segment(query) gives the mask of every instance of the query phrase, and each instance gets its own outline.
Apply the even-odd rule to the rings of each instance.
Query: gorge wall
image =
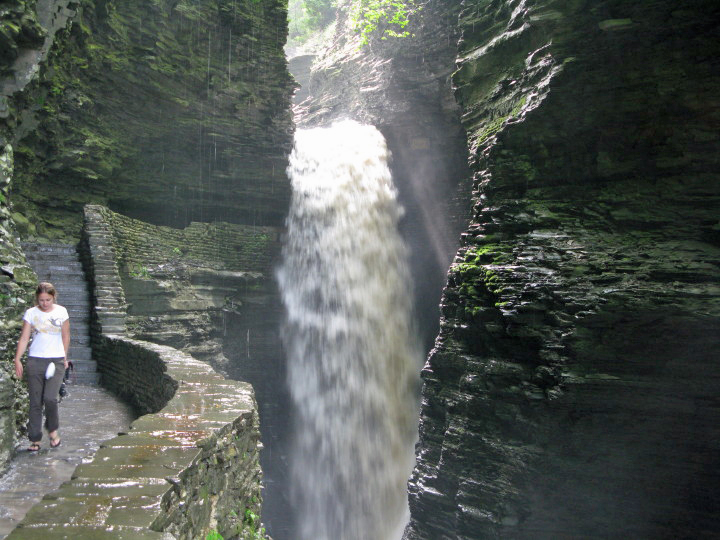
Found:
[[[33,67],[37,73],[24,90],[10,95],[7,101],[7,122],[13,125],[16,162],[12,198],[21,234],[28,237],[52,238],[64,235],[78,237],[83,203],[100,203],[130,216],[158,224],[184,226],[193,221],[222,221],[258,224],[282,224],[290,191],[284,173],[292,132],[289,103],[293,87],[282,49],[287,29],[286,8],[282,2],[211,0],[201,2],[135,1],[72,2],[73,12],[65,27],[58,31],[44,63]],[[26,10],[21,22],[34,16],[33,3],[16,2]],[[15,36],[17,57],[22,57],[24,34]],[[20,22],[11,20],[4,24],[11,29]]]
[[[468,138],[473,175],[473,216],[451,270],[443,299],[440,335],[425,367],[417,467],[410,483],[411,521],[405,539],[502,538],[713,537],[720,528],[718,501],[718,354],[720,350],[718,179],[718,23],[720,12],[716,3],[626,2],[465,1],[459,20],[462,33],[453,81]]]

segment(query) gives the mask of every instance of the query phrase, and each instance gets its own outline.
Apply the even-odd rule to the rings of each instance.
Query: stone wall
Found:
[[[87,205],[85,213],[86,244],[93,255],[95,289],[100,291],[98,316],[107,324],[114,323],[109,332],[126,331],[132,337],[175,347],[213,364],[215,368],[225,371],[231,368],[222,351],[225,346],[227,322],[229,315],[250,319],[260,311],[267,311],[270,318],[263,318],[263,328],[254,328],[254,354],[278,358],[277,339],[262,336],[276,335],[279,323],[278,300],[272,275],[272,267],[280,249],[279,230],[272,227],[255,227],[224,223],[193,223],[184,229],[156,226],[115,213],[101,206]],[[98,256],[104,257],[101,267]]]
[[[280,247],[278,230],[271,227],[247,227],[224,223],[206,224],[194,223],[183,230],[156,226],[123,216],[96,204],[85,207],[84,250],[88,264],[87,273],[95,283],[96,331],[125,334],[137,338],[178,348],[209,363],[232,378],[252,383],[258,398],[263,425],[263,441],[268,450],[263,453],[263,470],[268,483],[265,499],[264,513],[276,531],[287,518],[285,447],[289,428],[288,423],[284,357],[280,346],[279,325],[282,313],[275,283],[272,277],[272,267]]]
[[[259,433],[257,408],[250,384],[226,380],[204,363],[174,349],[118,336],[103,336],[95,353],[106,386],[128,399],[143,416],[134,421],[129,431],[103,443],[91,462],[78,466],[71,479],[34,506],[8,539],[57,538],[71,536],[79,539],[120,538],[174,538],[188,540],[203,538],[211,531],[217,531],[225,538],[260,538],[261,473],[259,463]]]
[[[717,158],[720,145],[717,124],[720,117],[717,25],[720,15],[716,2],[700,2],[680,7],[674,2],[564,2],[534,1],[465,2],[459,21],[462,31],[454,82],[468,138],[474,178],[473,218],[451,270],[443,300],[440,336],[423,372],[424,384],[417,466],[410,484],[411,521],[406,539],[485,538],[714,537],[720,529],[718,505],[718,369],[720,314],[718,219],[720,204]]]

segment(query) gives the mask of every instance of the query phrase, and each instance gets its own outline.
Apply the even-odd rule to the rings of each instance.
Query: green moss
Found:
[[[511,255],[510,248],[501,244],[488,244],[475,248],[468,249],[464,257],[464,262],[456,263],[451,269],[451,280],[455,285],[461,307],[467,318],[472,319],[480,316],[483,311],[491,306],[498,308],[508,304],[500,298],[504,291],[501,277],[497,272],[496,268],[511,261]]]
[[[526,103],[527,98],[523,95],[514,106],[509,113],[487,121],[477,137],[477,143],[482,144],[502,129],[508,120],[518,117]]]

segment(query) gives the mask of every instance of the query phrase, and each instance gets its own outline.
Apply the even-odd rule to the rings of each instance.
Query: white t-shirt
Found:
[[[32,327],[32,341],[27,355],[31,356],[45,358],[61,358],[65,357],[65,352],[62,340],[62,324],[70,318],[65,307],[58,305],[53,305],[53,308],[48,312],[43,312],[40,308],[36,306],[27,310],[24,315],[23,320],[29,323]]]

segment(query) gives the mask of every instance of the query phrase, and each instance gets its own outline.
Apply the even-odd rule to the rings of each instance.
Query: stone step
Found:
[[[63,277],[56,278],[51,282],[60,292],[60,287],[71,287],[73,290],[78,289],[85,291],[89,290],[85,281],[85,277],[79,275],[72,279],[68,279]]]
[[[77,296],[71,297],[67,296],[63,298],[61,305],[65,306],[68,309],[72,309],[77,310],[81,309],[89,312],[92,304],[91,303],[89,295],[84,297]]]
[[[85,324],[89,324],[90,318],[91,313],[89,308],[69,308],[67,310],[71,320],[71,324],[73,322],[76,324],[80,323]]]
[[[62,244],[46,244],[26,243],[22,243],[23,250],[26,255],[35,255],[39,256],[45,254],[51,254],[57,256],[63,255],[68,256],[77,256],[77,250],[74,245]]]
[[[74,304],[76,305],[65,303],[61,304],[67,309],[72,318],[73,314],[81,316],[88,317],[90,313],[91,307],[90,302],[86,302],[83,304]]]
[[[71,360],[75,361],[86,360],[92,360],[92,351],[89,346],[77,345],[78,346],[72,345],[71,346],[68,352],[68,356]]]
[[[87,334],[83,335],[73,335],[71,332],[71,348],[76,347],[74,346],[81,347],[90,347],[91,342],[90,338]]]
[[[100,374],[97,372],[78,372],[75,376],[75,383],[77,384],[98,385],[100,380]]]
[[[60,291],[61,288],[68,287],[83,287],[87,289],[85,285],[84,275],[70,276],[69,278],[63,274],[54,274],[39,272],[36,269],[36,273],[40,281],[49,281]]]
[[[71,314],[70,322],[71,336],[88,336],[90,332],[90,317],[79,317],[81,316],[73,317]]]
[[[74,273],[82,270],[82,265],[78,258],[74,257],[75,258],[67,258],[63,259],[55,258],[39,259],[36,261],[38,268],[49,271]]]
[[[60,262],[47,265],[42,262],[35,262],[34,267],[37,274],[49,274],[54,276],[58,279],[84,279],[84,270],[79,262],[74,262]],[[31,259],[30,262],[33,264]]]
[[[68,287],[68,286],[57,285],[53,282],[52,282],[58,293],[57,303],[64,306],[78,302],[89,302],[90,300],[89,293],[84,289],[80,289],[77,285]]]
[[[73,372],[74,374],[87,373],[93,373],[97,372],[97,365],[95,361],[87,359],[75,359],[71,357],[70,360],[73,364],[74,369]],[[72,381],[72,375],[71,378]]]
[[[91,306],[89,303],[84,305],[69,305],[64,303],[60,305],[62,305],[66,308],[71,317],[76,316],[76,317],[87,318],[91,315]]]
[[[45,279],[51,278],[57,281],[66,280],[64,281],[73,280],[84,280],[84,273],[81,267],[80,269],[64,271],[58,268],[53,269],[49,268],[44,268],[38,265],[36,266],[32,266],[38,276]],[[33,265],[32,261],[28,262]]]
[[[120,326],[124,327],[126,322],[125,317],[112,317],[104,316],[99,318],[101,323],[104,327],[113,326]]]
[[[79,285],[84,283],[85,278],[83,270],[78,270],[77,273],[63,272],[59,270],[41,272],[36,270],[36,274],[44,280],[49,281],[59,288],[60,284],[67,285]]]

